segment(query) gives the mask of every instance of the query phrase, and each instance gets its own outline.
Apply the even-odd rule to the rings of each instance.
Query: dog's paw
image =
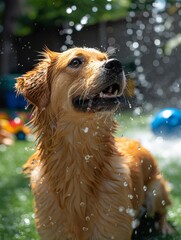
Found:
[[[164,221],[159,222],[155,222],[155,228],[160,231],[162,231],[160,232],[164,235],[170,235],[175,233],[175,231],[171,225],[164,219]]]

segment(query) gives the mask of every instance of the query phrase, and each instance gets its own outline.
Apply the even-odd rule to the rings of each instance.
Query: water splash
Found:
[[[142,128],[132,129],[132,127],[130,131],[128,130],[126,134],[128,137],[133,138],[136,140],[139,140],[143,146],[149,150],[150,150],[151,153],[158,158],[165,160],[163,161],[159,161],[159,165],[163,166],[164,167],[174,161],[178,164],[179,164],[178,159],[180,159],[181,153],[181,147],[180,149],[181,143],[181,139],[170,139],[172,140],[165,139],[161,137],[155,137],[151,131],[147,129],[140,129]]]

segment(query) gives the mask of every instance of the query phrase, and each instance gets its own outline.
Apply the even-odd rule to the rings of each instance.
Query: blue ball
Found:
[[[176,137],[181,137],[181,110],[180,110],[173,108],[164,108],[166,109],[162,109],[161,111],[157,113],[153,120],[151,124],[151,128],[153,132],[156,136],[169,137],[169,138]]]

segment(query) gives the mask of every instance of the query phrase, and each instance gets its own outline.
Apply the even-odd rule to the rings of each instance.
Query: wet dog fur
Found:
[[[170,203],[167,186],[158,169],[156,161],[150,153],[137,142],[123,138],[114,138],[116,124],[113,115],[119,105],[119,97],[123,93],[126,83],[123,69],[120,62],[116,59],[109,59],[107,54],[94,49],[84,48],[74,48],[61,53],[53,52],[47,49],[43,54],[43,58],[35,68],[17,79],[16,88],[33,106],[32,122],[37,139],[37,151],[28,161],[25,166],[26,172],[30,173],[31,181],[31,186],[34,196],[35,224],[42,240],[74,239],[78,240],[93,239],[114,239],[131,240],[134,220],[139,216],[142,206],[146,207],[148,214],[153,217],[158,216],[158,228],[163,233],[171,233],[172,229],[166,221],[166,208]]]

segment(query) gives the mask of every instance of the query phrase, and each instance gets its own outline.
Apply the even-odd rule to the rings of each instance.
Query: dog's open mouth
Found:
[[[72,103],[76,110],[87,112],[91,112],[108,111],[115,109],[120,103],[120,96],[122,92],[121,86],[119,84],[115,83],[111,85],[110,85],[98,90],[98,91],[93,93],[87,97],[84,97],[78,96],[74,98],[73,99]]]

